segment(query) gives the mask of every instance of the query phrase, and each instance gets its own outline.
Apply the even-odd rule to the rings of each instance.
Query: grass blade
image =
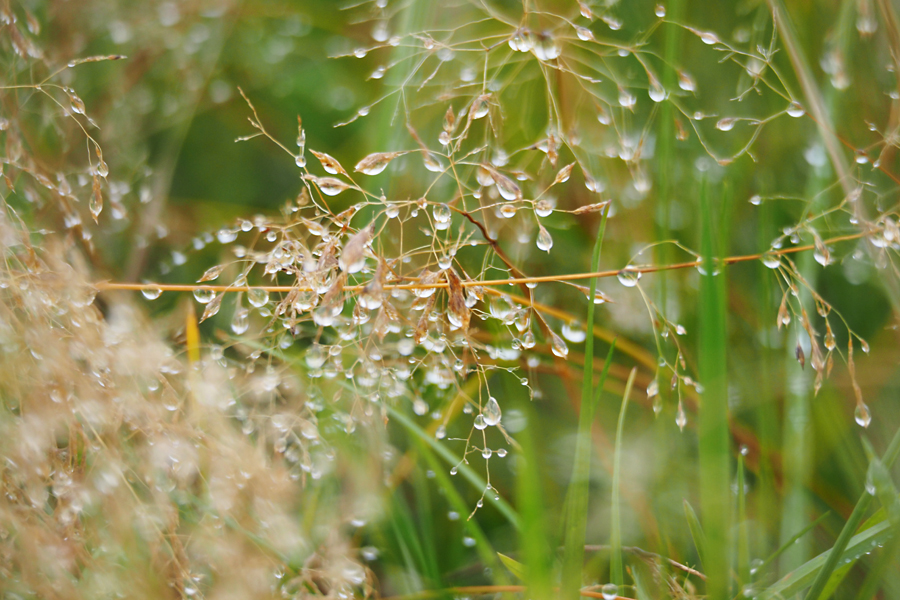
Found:
[[[717,274],[716,261],[720,253],[713,238],[713,217],[710,206],[708,186],[703,182],[701,192],[701,214],[703,221],[701,240],[703,261],[708,267],[701,280],[699,327],[700,333],[699,374],[705,388],[699,413],[700,493],[702,513],[706,542],[703,559],[707,577],[707,592],[709,599],[720,600],[728,595],[728,566],[731,501],[730,496],[730,466],[726,356],[726,301],[724,272]]]
[[[517,468],[517,497],[522,526],[520,536],[520,546],[524,564],[520,566],[523,573],[521,577],[528,589],[528,595],[536,600],[549,600],[555,597],[553,577],[553,564],[554,552],[548,538],[547,522],[542,481],[537,458],[538,454],[535,444],[535,435],[533,428],[539,422],[531,406],[526,405],[525,411],[528,422],[535,425],[522,429],[518,439],[521,449],[520,461]],[[500,557],[511,571],[516,572],[503,556]]]
[[[588,502],[590,459],[592,449],[591,426],[594,411],[593,394],[593,336],[589,334],[586,338],[580,412],[573,470],[566,499],[566,519],[564,533],[564,550],[561,587],[561,597],[573,600],[579,596],[578,591],[581,586]],[[598,271],[602,245],[609,209],[607,208],[603,215],[594,248],[591,263],[593,272]],[[595,304],[589,300],[586,322],[589,332],[594,324]],[[596,278],[591,278],[589,298],[593,299],[596,292]],[[608,362],[604,369],[604,375],[610,363]],[[601,380],[600,389],[604,385]]]
[[[691,535],[693,541],[697,550],[701,565],[706,569],[706,558],[705,554],[707,545],[700,521],[690,503],[685,499],[683,502],[684,511]]]
[[[859,526],[874,496],[864,491],[838,537],[832,549],[813,560],[822,560],[813,580],[811,575],[812,587],[806,596],[807,600],[817,600],[822,593],[830,577],[841,559],[847,555],[853,547],[853,541],[881,526],[876,526],[854,537],[852,536]],[[900,453],[900,429],[895,434],[882,460],[884,466],[889,469]],[[889,523],[882,523],[889,534],[891,529]]]
[[[632,387],[637,371],[636,366],[631,372],[627,381],[617,424],[612,485],[611,514],[611,536],[610,581],[619,586],[624,585],[624,569],[623,564],[620,513],[620,505],[619,488],[621,464],[621,449],[625,416]]]

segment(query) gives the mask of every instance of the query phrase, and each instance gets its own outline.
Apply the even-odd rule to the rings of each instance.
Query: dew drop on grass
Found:
[[[657,4],[654,11],[656,16],[660,18],[664,18],[666,15],[666,8],[665,6],[661,4]]]
[[[798,118],[804,115],[805,111],[803,107],[800,103],[796,101],[792,101],[788,107],[786,112],[790,117]]]
[[[613,583],[607,583],[602,586],[601,591],[604,600],[615,600],[618,596],[618,586]]]
[[[696,83],[691,75],[683,71],[678,71],[677,75],[678,77],[678,83],[680,88],[685,91],[692,92],[696,91]]]
[[[501,410],[496,398],[490,397],[482,412],[483,419],[487,426],[495,426],[499,424],[501,420]]]
[[[237,232],[233,230],[224,228],[218,231],[216,235],[217,238],[220,243],[225,244],[232,242],[237,238]]]
[[[853,418],[860,427],[868,427],[872,420],[872,413],[869,412],[869,408],[865,402],[861,402],[856,405],[856,410],[853,411]]]
[[[475,99],[472,106],[470,115],[472,119],[479,119],[485,117],[489,111],[488,96],[484,95]]]
[[[567,346],[561,337],[554,332],[550,331],[551,345],[551,350],[554,355],[561,358],[566,358],[569,351]]]
[[[716,128],[721,131],[728,131],[732,130],[736,122],[735,118],[727,117],[719,120],[716,124]]]
[[[266,290],[259,288],[253,288],[247,292],[248,301],[253,307],[259,308],[267,304],[269,300],[269,294]]]
[[[700,37],[703,42],[708,45],[713,45],[721,42],[718,37],[715,33],[711,32],[700,32]]]
[[[620,88],[618,98],[618,102],[621,107],[629,109],[633,108],[637,101],[636,97],[627,90],[623,88]]]
[[[648,398],[652,398],[658,395],[659,387],[658,380],[654,378],[650,383],[647,388],[646,392]]]
[[[476,429],[480,430],[484,430],[488,426],[482,414],[480,414],[475,417],[473,425]]]
[[[435,432],[435,438],[439,440],[445,438],[447,434],[446,427],[442,425],[438,427],[438,428]]]
[[[622,285],[626,287],[635,287],[641,277],[642,273],[632,266],[628,266],[617,273],[617,278]]]
[[[144,297],[149,300],[154,300],[160,297],[162,292],[161,288],[155,287],[151,287],[147,288],[142,288],[141,292]]]
[[[463,545],[467,547],[474,547],[476,543],[475,539],[471,537],[467,536],[465,536],[462,541]]]
[[[536,344],[534,335],[531,331],[527,331],[523,336],[521,340],[521,344],[522,348],[527,349],[532,349]]]
[[[451,216],[451,210],[447,204],[442,203],[436,205],[433,210],[433,215],[435,220],[437,224],[445,224],[450,222]]]
[[[539,224],[539,231],[536,242],[537,247],[542,251],[549,252],[553,245],[553,240],[551,234],[543,226]]]
[[[775,269],[780,267],[781,263],[779,255],[773,252],[767,252],[761,258],[762,262],[767,268],[771,269]]]
[[[214,299],[215,295],[215,291],[205,288],[195,288],[193,292],[194,297],[196,301],[202,304],[207,304]]]
[[[486,447],[482,451],[482,457],[486,460],[490,459],[493,453],[491,449]]]
[[[755,195],[750,198],[749,203],[755,206],[759,206],[761,204],[762,200],[761,196],[759,195]]]
[[[682,432],[687,423],[687,417],[685,412],[681,400],[679,402],[676,414],[676,424]]]
[[[591,30],[585,27],[580,26],[576,26],[576,34],[579,39],[583,41],[590,41],[594,40],[594,36]]]
[[[653,102],[659,103],[666,99],[667,95],[665,90],[659,82],[655,78],[650,82],[650,86],[648,92],[649,96]]]
[[[586,337],[586,331],[578,322],[574,321],[563,324],[562,328],[562,334],[565,339],[573,343],[581,343],[585,341]]]
[[[540,200],[534,205],[535,214],[539,217],[545,218],[551,215],[553,211],[553,206],[551,202],[547,200]]]
[[[242,335],[249,329],[249,311],[244,308],[239,308],[234,314],[232,319],[231,326],[232,331],[237,335]]]

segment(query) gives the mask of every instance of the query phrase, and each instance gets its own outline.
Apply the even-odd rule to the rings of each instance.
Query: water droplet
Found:
[[[241,335],[247,331],[249,327],[249,311],[244,308],[238,308],[235,312],[232,319],[231,326],[232,331],[237,335]]]
[[[562,335],[567,340],[574,343],[581,343],[585,341],[586,337],[586,330],[576,321],[572,321],[564,324],[562,327]]]
[[[479,119],[484,117],[489,113],[488,95],[483,95],[476,98],[472,105],[470,114],[472,119]]]
[[[227,229],[223,228],[218,231],[216,235],[217,238],[220,243],[225,244],[232,242],[237,238],[237,233],[235,230]]]
[[[535,214],[539,217],[545,218],[551,215],[553,211],[553,206],[551,202],[547,200],[540,200],[534,205]]]
[[[700,32],[700,37],[703,42],[708,45],[713,45],[721,42],[720,41],[716,34],[712,32]]]
[[[576,26],[576,34],[578,38],[583,41],[594,41],[594,36],[591,30],[585,27],[580,26]]]
[[[442,203],[436,205],[433,210],[434,219],[437,224],[446,224],[450,222],[451,218],[451,208],[446,204]]]
[[[474,547],[476,543],[475,539],[471,537],[467,536],[465,536],[462,541],[463,545],[467,547]]]
[[[755,206],[759,206],[761,204],[762,200],[761,196],[759,195],[755,195],[750,198],[749,203]]]
[[[658,380],[654,379],[650,383],[647,388],[646,392],[648,398],[652,398],[658,395],[659,387]]]
[[[252,306],[259,308],[267,304],[269,300],[269,294],[266,290],[259,288],[252,288],[247,293],[247,299]]]
[[[716,128],[722,131],[728,131],[732,130],[737,120],[734,118],[727,117],[719,120],[716,124]]]
[[[761,259],[763,264],[770,269],[775,269],[781,266],[781,261],[779,255],[773,252],[767,252],[763,254]]]
[[[523,336],[521,340],[521,344],[522,348],[527,349],[532,349],[536,344],[535,336],[531,331],[527,331]]]
[[[649,96],[653,102],[659,103],[666,99],[667,95],[665,90],[659,82],[654,77],[650,82],[650,86],[648,92]]]
[[[536,242],[537,247],[542,251],[549,252],[553,245],[553,240],[551,234],[543,226],[539,224],[539,231]]]
[[[144,288],[140,291],[144,297],[149,300],[154,300],[160,297],[162,290],[157,287],[151,287],[149,288]]]
[[[569,350],[562,338],[554,332],[550,330],[551,344],[551,350],[554,355],[561,358],[566,358]]]
[[[620,88],[619,91],[618,101],[620,106],[629,109],[633,108],[636,103],[636,97],[624,88]]]
[[[691,75],[683,71],[679,70],[677,74],[679,86],[682,90],[690,92],[694,92],[696,89],[696,83]]]
[[[619,282],[626,287],[635,287],[641,277],[641,272],[632,266],[627,266],[626,268],[620,271],[617,275]]]
[[[193,291],[193,295],[198,302],[202,304],[207,304],[214,299],[215,295],[216,295],[215,291],[205,288],[195,288]]]
[[[680,400],[679,402],[676,414],[676,424],[682,432],[687,423],[687,417],[682,404]]]
[[[442,424],[435,432],[435,437],[440,440],[445,438],[447,434],[446,427]]]
[[[618,586],[613,583],[607,583],[602,586],[601,591],[604,600],[615,600],[618,596]]]
[[[659,18],[664,18],[666,15],[666,8],[665,6],[661,4],[657,4],[654,11],[655,15]]]
[[[868,406],[863,402],[857,403],[854,413],[854,419],[858,425],[867,429],[871,422],[871,415]]]
[[[803,116],[806,113],[803,107],[798,101],[792,101],[788,107],[786,112],[790,116],[796,118]]]
[[[482,411],[483,421],[489,426],[495,426],[499,424],[501,419],[501,412],[497,399],[491,396]]]

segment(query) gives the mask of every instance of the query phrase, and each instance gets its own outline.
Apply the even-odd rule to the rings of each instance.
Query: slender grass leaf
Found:
[[[610,581],[619,586],[624,585],[624,573],[622,549],[620,502],[620,484],[621,464],[622,442],[625,416],[632,387],[637,371],[636,367],[631,370],[626,386],[618,418],[614,454],[614,463],[612,485],[611,512],[611,536]]]

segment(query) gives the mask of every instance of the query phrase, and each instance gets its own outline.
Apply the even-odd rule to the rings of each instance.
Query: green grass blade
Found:
[[[708,267],[701,277],[699,326],[700,336],[699,369],[700,379],[705,388],[699,413],[700,492],[703,526],[706,537],[704,561],[707,577],[707,595],[713,600],[725,599],[728,593],[730,515],[731,511],[730,466],[726,356],[726,313],[725,272],[717,273],[716,262],[719,252],[713,237],[713,217],[710,204],[708,186],[704,183],[701,190],[701,208],[702,226],[701,245],[703,260]]]
[[[450,478],[444,471],[440,462],[427,444],[419,438],[418,443],[420,452],[434,473],[436,482],[444,492],[450,506],[461,515],[467,514],[471,509],[456,489]],[[499,583],[504,584],[508,582],[501,568],[501,563],[495,550],[478,523],[476,519],[468,519],[465,524],[466,530],[475,541],[475,547],[483,563],[487,566],[492,568],[494,578]]]
[[[479,493],[484,491],[487,486],[487,482],[465,463],[461,463],[460,459],[442,444],[427,433],[408,417],[400,411],[388,405],[387,410],[391,417],[416,437],[424,442],[439,456],[450,465],[458,466],[458,471]],[[486,494],[485,499],[486,503],[494,505],[497,509],[516,529],[520,529],[520,520],[518,514],[502,497],[495,499],[493,494]],[[441,469],[435,468],[436,473]]]
[[[864,491],[831,550],[815,559],[822,558],[821,564],[816,574],[809,592],[806,596],[807,600],[815,600],[819,599],[832,573],[837,566],[839,561],[845,556],[851,547],[853,540],[869,532],[864,532],[855,537],[852,536],[859,526],[873,498],[868,492]],[[900,429],[895,434],[882,460],[884,466],[889,469],[900,453]],[[886,528],[890,531],[889,524],[884,524]]]
[[[523,581],[527,578],[525,565],[515,560],[508,556],[498,552],[497,555],[502,563],[514,576]]]
[[[843,545],[841,552],[835,552],[833,548],[812,559],[786,575],[780,580],[765,590],[758,596],[759,600],[771,600],[789,598],[800,592],[825,572],[826,562],[831,562],[832,557],[835,565],[839,562],[846,560],[854,560],[879,544],[883,544],[890,539],[893,533],[889,522],[884,521],[850,538],[847,543]],[[828,572],[829,577],[835,571],[833,566]],[[829,578],[826,577],[822,585],[822,589]]]
[[[549,600],[555,597],[553,577],[553,548],[549,542],[542,479],[538,462],[534,428],[539,422],[531,406],[526,405],[525,410],[527,421],[535,425],[522,429],[518,437],[521,449],[517,466],[517,506],[521,519],[520,548],[524,563],[522,569],[524,573],[521,577],[528,588],[528,595],[536,600]],[[502,555],[501,559],[513,571]]]
[[[620,493],[621,449],[625,416],[631,391],[637,371],[636,367],[631,370],[626,386],[618,419],[614,455],[614,463],[612,485],[611,512],[611,536],[610,581],[619,586],[624,585],[624,571],[622,549],[620,502]]]
[[[819,518],[809,524],[789,539],[771,555],[765,559],[763,563],[757,567],[756,572],[761,573],[780,556],[794,544],[828,517],[831,513],[827,512],[822,514]]]
[[[566,499],[566,517],[564,533],[564,552],[562,570],[561,592],[560,596],[565,599],[573,600],[579,597],[579,590],[581,586],[588,503],[590,460],[592,448],[591,431],[594,410],[593,395],[593,336],[589,334],[586,338],[579,423],[572,473]],[[603,214],[592,257],[591,267],[594,272],[599,271],[599,262],[608,213],[608,208]],[[593,301],[596,291],[596,278],[591,278],[586,325],[589,332],[594,324],[595,305]]]
[[[707,545],[700,521],[690,503],[685,499],[683,503],[684,510],[693,542],[697,550],[701,565],[706,569],[706,558],[705,554]]]
[[[743,454],[739,454],[738,461],[738,537],[737,560],[737,571],[741,588],[750,583],[750,556],[749,525],[746,507],[746,490],[744,460]]]

